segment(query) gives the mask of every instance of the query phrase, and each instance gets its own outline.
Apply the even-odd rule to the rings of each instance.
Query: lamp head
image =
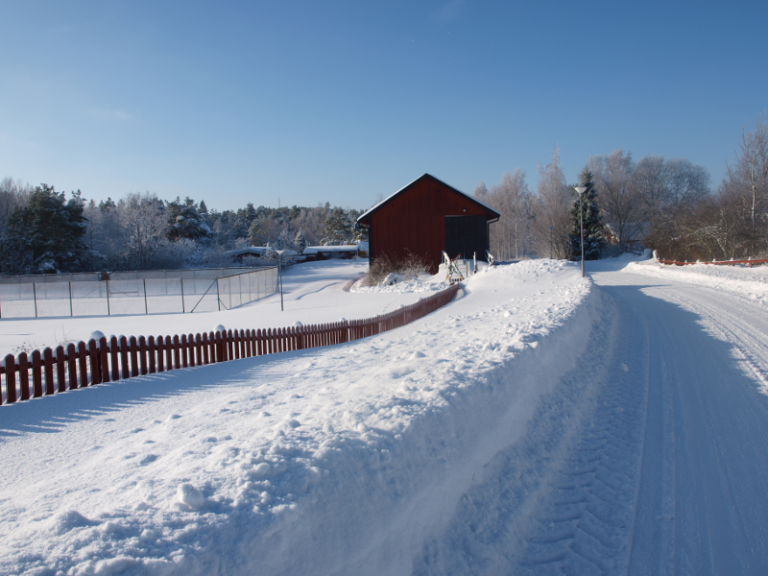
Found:
[[[583,194],[587,189],[587,187],[585,186],[575,186],[574,188],[579,195],[580,196],[584,195]]]

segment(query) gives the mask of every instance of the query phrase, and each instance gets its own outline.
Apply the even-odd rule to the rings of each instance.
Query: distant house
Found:
[[[444,250],[453,258],[458,255],[471,259],[476,252],[479,260],[486,260],[486,251],[489,247],[489,224],[498,220],[501,215],[485,204],[428,174],[424,174],[363,214],[357,220],[358,226],[367,228],[369,233],[369,253],[371,261],[384,254],[394,260],[402,259],[410,253],[422,257],[429,266],[432,273],[436,273]]]

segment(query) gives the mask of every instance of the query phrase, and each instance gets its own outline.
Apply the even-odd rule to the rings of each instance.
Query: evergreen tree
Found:
[[[12,273],[71,271],[81,270],[83,262],[88,262],[87,249],[83,241],[87,226],[83,214],[83,205],[79,191],[73,194],[71,199],[67,201],[63,192],[57,194],[53,186],[42,184],[32,192],[26,205],[15,209],[8,218],[7,240],[3,262],[3,272]]]
[[[571,186],[572,192],[576,197],[571,210],[571,230],[570,234],[571,256],[572,260],[581,260],[580,202],[583,213],[584,239],[584,260],[597,260],[606,244],[603,230],[603,226],[593,175],[586,167],[579,176],[579,185],[586,187],[586,191],[580,196]]]
[[[325,229],[326,237],[323,244],[330,245],[340,245],[350,240],[351,236],[351,225],[347,216],[342,208],[338,207],[334,207],[331,211],[325,223]]]
[[[299,230],[294,240],[294,246],[298,254],[303,254],[304,250],[306,249],[307,243],[306,239],[302,230]]]
[[[205,241],[212,235],[212,231],[200,213],[194,202],[191,198],[187,197],[182,204],[177,196],[175,201],[167,203],[168,221],[168,226],[167,236],[169,240],[174,241],[184,238],[199,241]]]

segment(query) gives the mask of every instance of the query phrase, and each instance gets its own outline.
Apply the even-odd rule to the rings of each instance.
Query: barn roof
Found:
[[[427,173],[414,180],[387,198],[377,204],[358,217],[357,222],[361,222],[369,217],[375,212],[401,194],[402,194],[418,182],[426,178],[436,181],[457,194],[482,207],[492,217],[488,219],[494,221],[500,219],[500,214],[494,209],[477,199],[462,192],[433,176]]]

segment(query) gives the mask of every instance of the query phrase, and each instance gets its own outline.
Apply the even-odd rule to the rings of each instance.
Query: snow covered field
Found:
[[[0,408],[0,456],[3,488],[0,498],[0,574],[118,574],[768,574],[768,489],[768,313],[748,293],[714,287],[692,272],[657,269],[654,264],[611,261],[587,264],[592,278],[582,279],[578,265],[541,259],[495,268],[470,278],[454,303],[404,328],[337,347],[300,351],[142,377]],[[379,289],[343,290],[363,269],[339,262],[312,268],[295,267],[286,278],[286,313],[274,299],[220,315],[108,318],[95,327],[74,319],[66,327],[77,339],[97,328],[107,333],[142,334],[196,331],[220,323],[232,328],[265,327],[369,316],[412,301],[438,285],[421,283]],[[39,344],[55,343],[56,323],[1,324],[3,347],[19,346],[19,333]]]
[[[112,334],[130,336],[191,333],[211,330],[221,323],[228,329],[253,329],[292,326],[298,321],[304,324],[337,321],[341,318],[362,318],[390,311],[395,307],[415,302],[419,297],[418,293],[401,294],[396,291],[382,294],[365,290],[353,299],[343,289],[350,281],[359,278],[368,266],[348,260],[328,260],[294,266],[286,271],[284,278],[284,313],[280,309],[280,294],[243,306],[231,311],[193,313],[111,316],[5,319],[0,320],[0,358],[9,353],[53,347],[61,343],[87,341],[93,331],[99,330],[108,336]]]

